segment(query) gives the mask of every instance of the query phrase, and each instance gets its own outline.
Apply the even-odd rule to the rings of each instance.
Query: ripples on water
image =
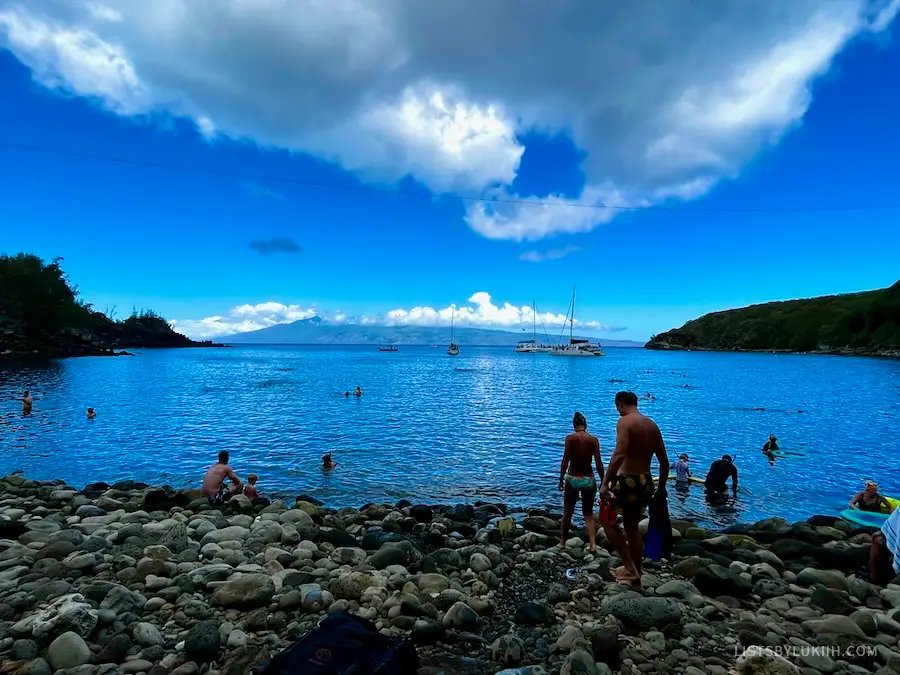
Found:
[[[794,518],[841,509],[866,478],[878,479],[885,494],[900,496],[895,460],[900,429],[900,362],[857,358],[747,354],[669,353],[610,348],[605,359],[570,359],[514,353],[506,349],[466,347],[460,357],[447,357],[442,349],[404,348],[398,353],[381,353],[372,348],[300,347],[249,347],[245,348],[144,351],[133,357],[68,359],[45,367],[5,370],[0,378],[0,472],[23,469],[27,476],[41,479],[62,478],[75,485],[128,478],[178,486],[195,485],[220,449],[229,449],[238,474],[259,473],[262,491],[292,496],[305,491],[332,505],[359,505],[367,501],[409,499],[442,502],[482,499],[521,505],[560,505],[556,485],[563,440],[575,409],[585,413],[607,460],[613,448],[617,414],[611,400],[622,388],[655,395],[640,406],[660,424],[671,457],[688,451],[695,475],[704,475],[709,462],[727,452],[737,456],[743,491],[734,513],[712,513],[696,487],[683,503],[671,493],[672,512],[721,523],[777,515]],[[770,465],[759,450],[770,432],[776,433],[785,456]],[[15,400],[27,386],[35,396],[34,415],[24,419]],[[330,449],[341,466],[330,474],[321,472],[319,457]],[[361,399],[341,395],[359,384],[365,392]],[[98,410],[97,420],[84,419],[88,405]]]

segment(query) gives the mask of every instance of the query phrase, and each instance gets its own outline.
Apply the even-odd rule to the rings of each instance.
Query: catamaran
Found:
[[[458,355],[460,352],[459,346],[454,342],[454,325],[455,307],[456,306],[452,307],[451,320],[451,330],[450,343],[447,352],[448,355]]]
[[[573,337],[574,316],[575,306],[575,289],[573,286],[573,293],[569,313],[566,315],[570,325],[570,336],[568,344],[553,347],[550,353],[551,355],[566,356],[603,356],[605,355],[600,344],[592,342],[586,339],[577,339]]]
[[[538,344],[536,338],[536,306],[533,300],[532,306],[533,324],[533,335],[532,339],[519,341],[513,351],[517,353],[551,353],[552,347]]]

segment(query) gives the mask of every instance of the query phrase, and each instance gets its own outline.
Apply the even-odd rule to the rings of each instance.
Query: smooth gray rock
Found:
[[[47,661],[55,670],[74,668],[89,663],[92,655],[89,647],[81,636],[74,632],[70,631],[64,633],[55,639],[49,646],[47,650]]]

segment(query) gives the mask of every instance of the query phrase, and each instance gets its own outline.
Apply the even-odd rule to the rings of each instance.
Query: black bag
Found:
[[[418,657],[414,644],[401,638],[382,635],[372,622],[345,612],[338,612],[328,616],[314,629],[277,655],[267,664],[257,671],[257,675],[415,675],[418,668]]]
[[[658,489],[651,500],[649,512],[649,521],[648,530],[644,540],[644,556],[651,560],[658,561],[662,558],[670,559],[673,546],[673,540],[666,491]]]

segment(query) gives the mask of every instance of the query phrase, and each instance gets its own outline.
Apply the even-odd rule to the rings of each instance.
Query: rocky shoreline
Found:
[[[643,348],[654,351],[694,351],[698,352],[743,353],[786,354],[842,356],[850,356],[893,359],[900,359],[900,349],[890,349],[876,350],[846,347],[842,348],[833,348],[804,351],[800,351],[788,349],[747,349],[734,347],[729,349],[714,348],[699,346],[693,346],[688,347],[678,344],[665,341],[657,341],[651,340]]]
[[[61,482],[38,482],[15,475],[0,479],[0,675],[242,675],[314,627],[327,612],[350,611],[375,622],[383,632],[412,639],[418,648],[421,675],[542,675],[595,675],[655,673],[725,675],[731,672],[788,675],[900,673],[900,585],[873,586],[858,575],[868,559],[870,535],[832,517],[818,516],[793,525],[776,518],[712,533],[685,521],[672,521],[676,542],[672,560],[646,566],[641,594],[615,583],[609,569],[618,562],[604,547],[591,556],[581,530],[559,547],[559,514],[533,510],[509,518],[505,505],[482,503],[445,507],[401,503],[332,510],[301,496],[295,503],[252,503],[241,495],[216,511],[196,492],[153,487],[131,482],[74,489]],[[571,581],[565,571],[578,569]]]

